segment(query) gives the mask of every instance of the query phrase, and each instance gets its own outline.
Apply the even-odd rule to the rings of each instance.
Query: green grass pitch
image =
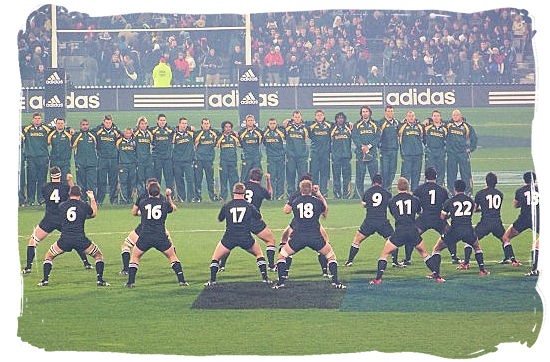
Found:
[[[94,273],[84,269],[75,253],[66,254],[55,260],[49,288],[36,288],[42,272],[41,261],[47,249],[60,235],[55,232],[38,245],[33,273],[24,277],[24,290],[18,334],[22,340],[48,350],[98,351],[198,355],[231,354],[289,354],[296,355],[371,351],[394,352],[413,351],[453,358],[467,358],[494,351],[498,343],[519,341],[530,347],[536,341],[542,321],[541,302],[534,289],[535,281],[522,276],[529,269],[532,235],[528,230],[512,241],[517,257],[524,265],[520,268],[495,264],[503,257],[500,243],[492,236],[481,241],[488,269],[493,273],[487,278],[478,277],[475,262],[468,272],[457,271],[450,263],[447,251],[443,253],[442,273],[448,282],[439,286],[426,280],[427,270],[418,254],[413,254],[413,265],[405,269],[388,269],[382,286],[366,286],[366,280],[374,275],[378,256],[384,241],[377,235],[364,242],[352,268],[343,267],[353,237],[364,216],[364,212],[357,200],[343,201],[329,200],[329,216],[323,221],[340,262],[339,277],[350,286],[346,291],[332,291],[321,277],[316,254],[309,250],[302,251],[294,258],[287,290],[280,294],[260,284],[254,258],[240,250],[235,250],[228,261],[226,273],[219,273],[219,282],[225,286],[217,297],[226,297],[234,308],[217,309],[210,296],[204,294],[202,284],[208,279],[211,252],[223,233],[224,225],[216,221],[219,204],[181,204],[179,210],[168,217],[167,226],[173,237],[185,274],[191,285],[184,289],[179,288],[168,261],[158,252],[151,250],[141,260],[134,291],[121,288],[127,279],[120,275],[120,244],[140,220],[131,216],[128,207],[104,206],[96,218],[87,222],[87,235],[102,248],[105,259],[105,279],[113,285],[108,288],[96,288]],[[521,184],[521,173],[533,167],[530,151],[530,135],[533,112],[531,108],[463,109],[463,112],[478,131],[480,148],[472,156],[476,192],[480,189],[484,174],[491,169],[499,175],[504,196],[503,219],[506,226],[514,221],[518,211],[511,206],[514,190]],[[24,264],[27,238],[44,213],[41,207],[19,209],[18,237],[21,263]],[[262,208],[264,218],[278,239],[290,219],[282,213],[283,202],[266,202]],[[79,119],[86,116],[94,124],[101,122],[102,113],[68,113],[69,125],[76,126]],[[135,124],[138,113],[120,112],[112,114],[120,127]],[[202,114],[197,112],[167,112],[169,122],[184,114],[197,127]],[[216,126],[224,119],[235,119],[236,112],[208,113]],[[430,231],[423,235],[430,250],[437,238],[436,232]],[[291,112],[287,110],[261,114],[285,119]],[[284,297],[293,308],[279,309],[281,301]],[[427,116],[430,110],[418,110],[417,118]],[[239,298],[246,302],[246,309],[238,309]],[[156,119],[157,112],[144,113],[151,120]],[[396,117],[401,119],[405,109],[396,109]],[[309,119],[314,110],[306,110],[303,117]],[[348,116],[357,114],[357,109],[347,109]],[[31,116],[23,113],[22,122],[27,123]],[[377,109],[374,116],[380,119],[382,111]],[[337,111],[326,113],[330,120]],[[284,339],[284,350],[277,342]]]

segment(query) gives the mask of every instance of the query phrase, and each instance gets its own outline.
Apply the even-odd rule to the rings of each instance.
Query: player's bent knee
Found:
[[[285,248],[282,248],[280,251],[280,256],[283,256],[281,257],[286,258],[290,256],[288,252]]]
[[[327,258],[327,260],[331,261],[336,259],[336,256],[334,252],[331,247],[331,249],[326,255],[325,253],[325,257]]]
[[[102,254],[99,248],[96,244],[92,243],[92,245],[90,245],[86,251],[87,254],[95,258],[99,255],[101,258]]]

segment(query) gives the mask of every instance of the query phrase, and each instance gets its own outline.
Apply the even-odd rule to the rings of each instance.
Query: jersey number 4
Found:
[[[60,199],[59,193],[59,189],[54,189],[51,194],[49,199],[51,200],[49,201],[54,201],[56,204],[59,203]]]

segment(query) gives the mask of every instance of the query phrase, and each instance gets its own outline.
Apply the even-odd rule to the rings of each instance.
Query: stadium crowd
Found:
[[[515,73],[517,55],[532,55],[531,39],[533,35],[530,18],[525,11],[506,8],[469,14],[421,11],[393,12],[389,11],[335,10],[252,14],[252,62],[260,68],[262,83],[375,83],[398,82],[459,83],[508,83],[520,81]],[[86,75],[77,81],[85,85],[153,85],[153,68],[160,63],[168,65],[172,74],[169,85],[198,84],[236,83],[239,65],[244,63],[243,31],[154,31],[154,29],[179,27],[196,28],[223,26],[244,26],[242,15],[131,14],[108,17],[93,17],[58,7],[58,29],[92,30],[99,29],[125,29],[119,32],[59,33],[59,52],[67,68],[79,69]],[[49,18],[50,6],[45,6],[32,13],[28,19],[26,29],[18,34],[20,69],[24,86],[40,86],[43,79],[43,67],[49,64],[51,22]],[[152,29],[145,32],[136,32],[131,29]],[[78,59],[74,65],[71,58]]]

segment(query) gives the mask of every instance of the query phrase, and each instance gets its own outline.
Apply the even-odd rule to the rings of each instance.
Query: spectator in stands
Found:
[[[500,80],[504,71],[504,60],[505,56],[499,52],[499,49],[495,46],[491,51],[489,58],[489,63],[488,82],[493,83],[501,82]]]
[[[515,14],[512,24],[512,31],[514,38],[514,47],[518,52],[522,52],[523,50],[527,33],[526,25],[523,18],[520,14]]]
[[[42,86],[44,85],[45,77],[45,71],[44,64],[40,63],[41,64],[38,64],[36,72],[34,74],[34,86]]]
[[[111,56],[111,61],[105,75],[106,76],[105,81],[107,84],[114,85],[121,85],[122,81],[123,71],[123,66],[120,57],[118,49]]]
[[[34,85],[34,71],[31,60],[32,60],[32,55],[28,52],[23,59],[20,59],[20,70],[22,82],[22,86],[25,87],[29,87]]]
[[[516,65],[516,53],[515,49],[511,45],[510,39],[504,38],[503,42],[503,46],[502,46],[500,51],[504,57],[503,67],[504,67],[501,80],[504,83],[512,83],[512,70]]]
[[[134,62],[132,58],[127,54],[123,56],[123,84],[126,85],[135,85],[137,82],[138,75],[137,74],[134,66]]]
[[[466,83],[470,81],[471,62],[468,58],[467,48],[464,46],[459,52],[458,56],[459,60],[458,69],[456,80],[459,83]]]
[[[221,59],[216,53],[215,48],[210,48],[207,55],[205,57],[202,64],[202,68],[205,73],[205,85],[209,86],[216,85],[220,83],[220,70],[223,64]]]
[[[370,57],[369,53],[367,49],[362,49],[357,52],[359,53],[357,61],[357,82],[363,84],[367,82],[367,80],[369,72],[369,63]]]
[[[374,64],[371,68],[371,69],[367,78],[367,83],[370,84],[374,84],[383,83],[383,77],[379,74],[378,67],[377,68]]]
[[[470,81],[473,83],[481,83],[484,79],[484,73],[485,65],[478,52],[474,52],[472,56],[470,72]]]
[[[281,84],[280,70],[284,63],[284,61],[280,52],[280,46],[273,46],[270,50],[266,55],[264,59],[266,79],[267,83],[274,83]]]
[[[299,82],[300,84],[300,65],[297,59],[296,55],[291,55],[289,63],[287,65],[287,81],[289,85],[298,85]]]
[[[342,82],[347,83],[355,83],[355,79],[357,70],[357,60],[354,54],[354,48],[348,46],[346,49],[346,54],[342,61]]]
[[[314,71],[315,65],[315,61],[312,56],[310,52],[306,50],[304,53],[304,57],[302,58],[301,65],[300,79],[301,83],[310,83],[315,81],[315,75]]]
[[[230,82],[235,85],[238,81],[238,74],[240,74],[240,67],[245,64],[244,63],[244,55],[241,50],[241,46],[237,44],[233,46],[233,51],[231,55],[230,64],[232,66],[230,70]]]
[[[251,60],[252,65],[257,67],[259,71],[259,78],[260,82],[263,82],[263,67],[264,69],[263,63],[258,52],[255,52],[252,57],[252,62]]]
[[[167,63],[165,58],[160,58],[158,64],[154,68],[152,73],[153,83],[153,87],[171,87],[172,73],[170,66]]]
[[[186,52],[186,54],[185,59],[188,64],[189,70],[189,77],[188,77],[190,82],[194,82],[195,77],[196,63],[194,58],[192,55],[191,51],[188,49]]]
[[[184,56],[183,52],[179,52],[174,62],[173,71],[174,84],[183,85],[189,83],[189,76],[190,72],[189,69],[189,65]]]
[[[329,77],[329,71],[330,65],[326,58],[326,56],[322,55],[319,60],[316,64],[315,69],[315,78],[322,83],[324,83],[328,81]]]

